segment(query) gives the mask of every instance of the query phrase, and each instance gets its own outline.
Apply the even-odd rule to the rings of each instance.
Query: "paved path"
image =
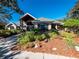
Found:
[[[19,54],[13,57],[15,58],[12,59],[78,59],[76,58],[68,57],[56,55],[49,54],[41,53],[37,53],[22,51],[24,52],[22,52]]]
[[[13,35],[13,36],[6,38],[0,38],[0,59],[9,59],[9,58],[12,54],[14,52],[10,51],[10,48],[14,46],[16,44],[16,40],[18,35]]]

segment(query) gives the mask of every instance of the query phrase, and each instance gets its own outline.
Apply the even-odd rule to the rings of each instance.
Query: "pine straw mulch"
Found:
[[[68,47],[68,46],[65,41],[61,38],[58,37],[58,38],[53,39],[47,42],[47,43],[43,41],[38,42],[40,43],[42,47],[34,48],[25,48],[25,46],[17,45],[13,48],[11,49],[14,50],[27,51],[37,52],[41,52],[46,53],[58,55],[66,56],[79,58],[79,52],[77,52],[73,47],[73,49]],[[79,37],[75,37],[75,41],[74,39],[75,43],[79,43]],[[56,50],[53,50],[51,49],[56,48]]]

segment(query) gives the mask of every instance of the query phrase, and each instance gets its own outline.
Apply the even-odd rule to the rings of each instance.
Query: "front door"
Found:
[[[47,30],[47,25],[45,24],[40,24],[39,27],[41,30]]]
[[[27,22],[27,29],[28,31],[33,30],[34,26],[33,26],[32,22]]]

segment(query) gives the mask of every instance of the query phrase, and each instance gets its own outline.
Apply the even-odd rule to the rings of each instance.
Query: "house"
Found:
[[[10,23],[12,22],[8,23],[9,24],[5,25],[5,29],[11,30],[12,29],[17,29],[17,25],[14,23]]]
[[[57,21],[45,20],[39,20],[30,14],[28,13],[25,14],[25,15],[20,18],[20,25],[22,30],[30,30],[35,29],[48,30],[57,29],[58,31],[58,26],[60,26],[64,24],[62,23]]]

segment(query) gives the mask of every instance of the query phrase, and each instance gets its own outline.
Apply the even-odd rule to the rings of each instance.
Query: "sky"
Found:
[[[72,8],[75,4],[77,0],[24,0],[23,2],[19,0],[18,0],[18,4],[20,8],[25,12],[23,13],[29,13],[35,17],[38,18],[44,17],[50,19],[59,19],[65,17],[67,14]],[[17,14],[13,14],[13,16],[14,20],[11,21],[15,22],[19,21],[17,20],[22,16],[20,16]]]

